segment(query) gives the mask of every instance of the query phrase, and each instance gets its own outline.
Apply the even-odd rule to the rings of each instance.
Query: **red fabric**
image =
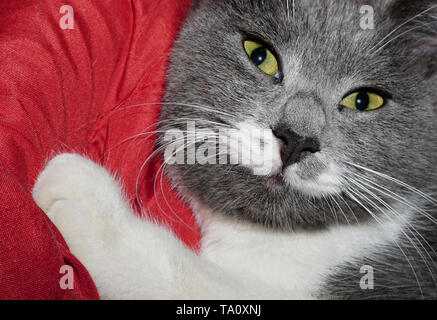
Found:
[[[144,136],[131,137],[153,128],[159,112],[159,102],[162,95],[166,62],[171,45],[189,6],[189,0],[89,0],[28,0],[24,1],[0,1],[0,299],[98,299],[98,293],[87,271],[71,253],[58,231],[32,200],[31,189],[41,169],[49,157],[60,152],[73,151],[88,155],[120,176],[134,208],[145,211],[169,225],[188,246],[195,249],[199,240],[199,231],[189,210],[170,189],[165,176],[161,187],[159,177],[153,192],[155,177],[160,165],[160,160],[153,161],[151,166],[142,168],[142,164],[152,151],[153,137],[146,140]],[[60,289],[60,267],[65,264],[72,265],[75,272],[74,290]],[[58,22],[63,15],[59,9],[64,5],[70,5],[74,10],[74,30],[62,30]]]

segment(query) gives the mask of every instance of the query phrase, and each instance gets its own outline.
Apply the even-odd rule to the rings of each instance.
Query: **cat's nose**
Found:
[[[290,165],[297,163],[303,159],[307,155],[316,153],[320,151],[320,143],[318,139],[309,137],[304,137],[298,134],[285,126],[279,126],[273,130],[274,135],[284,143],[281,149],[281,157],[283,164],[283,169]]]

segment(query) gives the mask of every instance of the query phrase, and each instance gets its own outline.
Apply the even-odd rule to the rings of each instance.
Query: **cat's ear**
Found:
[[[390,17],[393,22],[391,34],[389,39],[395,39],[398,46],[404,46],[412,54],[411,58],[416,62],[415,67],[427,77],[437,75],[437,0],[422,0],[418,1],[406,0],[392,0],[388,2],[388,6]]]

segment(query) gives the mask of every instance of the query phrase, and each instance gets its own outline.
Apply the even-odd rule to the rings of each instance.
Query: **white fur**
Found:
[[[197,255],[189,250],[166,228],[136,217],[123,197],[120,186],[103,168],[83,157],[72,154],[62,154],[50,161],[37,180],[33,192],[34,199],[53,221],[65,238],[71,250],[85,265],[94,279],[102,298],[111,299],[270,299],[314,299],[326,276],[342,263],[375,251],[380,247],[397,239],[402,228],[402,222],[385,222],[380,225],[369,224],[358,226],[339,226],[323,232],[284,233],[269,231],[250,224],[240,223],[209,212],[193,199],[191,204],[202,229],[201,252]]]
[[[249,121],[245,121],[235,124],[236,130],[228,130],[226,140],[229,149],[229,153],[232,163],[239,164],[251,170],[254,175],[269,176],[279,173],[282,168],[282,162],[280,152],[280,140],[275,137],[271,129],[265,129],[256,124]]]
[[[313,181],[308,180],[304,180],[299,176],[298,172],[298,168],[299,164],[293,165],[286,168],[283,175],[285,181],[296,189],[302,192],[311,196],[317,197],[321,197],[327,195],[337,194],[341,192],[341,186],[343,182],[341,176],[340,170],[334,163],[329,163],[327,169],[316,177]],[[314,157],[323,157],[322,153],[320,152]]]
[[[226,142],[229,148],[229,154],[233,163],[237,163],[251,170],[254,175],[267,176],[271,176],[280,173],[283,165],[281,157],[281,148],[283,143],[274,135],[271,129],[266,129],[253,122],[247,120],[234,125],[238,129],[227,131]],[[311,196],[320,197],[327,195],[339,193],[341,189],[342,182],[340,169],[334,164],[326,158],[324,152],[319,152],[312,156],[323,163],[327,163],[327,169],[316,177],[313,181],[303,180],[298,173],[301,164],[293,164],[284,169],[283,176],[284,180],[287,184],[300,191]]]

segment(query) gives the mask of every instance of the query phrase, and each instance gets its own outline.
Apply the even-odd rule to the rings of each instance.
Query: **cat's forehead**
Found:
[[[369,54],[374,45],[390,30],[391,24],[385,17],[387,2],[373,6],[366,5],[361,1],[355,1],[333,0],[329,1],[317,0],[281,0],[247,1],[234,0],[221,2],[225,13],[223,19],[231,28],[235,28],[251,34],[255,34],[271,45],[282,54],[292,58],[297,51],[301,58],[301,62],[310,61],[312,65],[318,64],[332,66],[333,62],[347,64],[355,64],[365,62],[362,58],[378,60],[384,58],[380,56],[373,56]],[[362,27],[363,11],[363,7],[371,7],[373,19],[386,20],[378,24],[378,28],[366,29]],[[372,3],[372,0],[365,3]]]
[[[223,10],[224,18],[229,17],[233,23],[263,29],[268,35],[269,29],[278,35],[285,34],[290,30],[301,31],[309,30],[316,31],[339,29],[341,27],[349,32],[360,25],[360,19],[365,8],[371,8],[375,10],[372,12],[382,18],[390,1],[365,1],[355,0],[351,1],[337,0],[264,0],[231,0],[229,1],[219,1],[218,6]]]
[[[382,71],[384,59],[382,55],[370,55],[373,47],[388,29],[381,24],[377,30],[363,29],[361,24],[363,15],[362,8],[364,4],[359,1],[352,1],[336,0],[332,1],[310,0],[296,0],[294,9],[292,0],[244,1],[236,0],[232,1],[224,1],[225,11],[224,20],[231,28],[230,33],[237,29],[251,34],[255,34],[274,48],[279,55],[285,72],[295,72],[295,79],[309,79],[317,79],[319,84],[323,84],[325,79],[331,83],[334,78],[340,82],[346,79],[378,78]],[[381,20],[383,8],[379,5],[373,13],[377,18]],[[379,69],[370,67],[377,64]]]

